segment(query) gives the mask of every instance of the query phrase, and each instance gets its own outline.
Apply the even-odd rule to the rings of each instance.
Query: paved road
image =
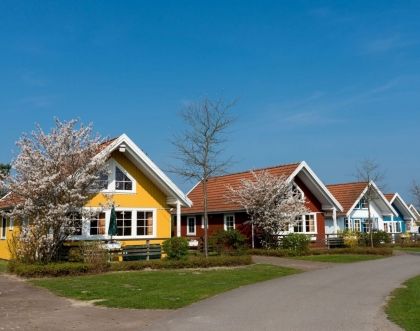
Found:
[[[169,311],[149,310],[113,309],[97,307],[81,301],[74,301],[58,297],[46,290],[28,285],[25,282],[14,277],[0,274],[0,330],[32,330],[53,331],[58,330],[62,331],[67,330],[87,330],[91,331],[100,330],[108,331],[123,330],[137,330],[154,320],[163,317]]]
[[[381,330],[400,330],[396,326],[387,320],[382,307],[389,293],[407,279],[420,274],[420,255],[402,255],[384,259],[350,264],[344,264],[248,286],[225,293],[174,312],[148,327],[148,331],[176,330],[189,331],[238,330],[242,331],[253,330],[335,330],[346,331]]]

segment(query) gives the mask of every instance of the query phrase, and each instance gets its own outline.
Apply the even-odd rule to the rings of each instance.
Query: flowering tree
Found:
[[[80,219],[82,208],[91,196],[97,180],[105,170],[106,155],[100,152],[103,139],[92,134],[92,125],[85,126],[76,120],[62,122],[57,119],[55,123],[56,127],[49,133],[45,133],[39,126],[32,133],[23,135],[17,143],[20,151],[17,157],[12,164],[12,171],[8,176],[0,181],[1,186],[6,187],[16,203],[12,210],[6,215],[13,219],[21,221],[23,225],[28,222],[30,226],[23,226],[20,236],[15,238],[12,251],[16,258],[29,262],[49,262],[57,257],[59,248],[70,235],[74,234],[80,224],[76,224]]]
[[[305,201],[301,196],[292,183],[288,181],[286,177],[282,176],[273,176],[265,170],[260,172],[252,172],[252,179],[248,180],[247,179],[241,180],[240,186],[236,187],[228,186],[228,199],[233,202],[243,207],[250,217],[249,223],[253,226],[253,246],[254,244],[254,227],[263,232],[265,240],[265,244],[269,245],[273,236],[289,230],[289,227],[295,225],[297,217],[308,212],[305,206]]]

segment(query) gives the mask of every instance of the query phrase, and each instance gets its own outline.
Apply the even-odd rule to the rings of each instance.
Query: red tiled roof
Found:
[[[12,207],[17,204],[21,202],[23,202],[23,198],[20,197],[15,194],[11,193],[7,195],[0,199],[0,209],[4,209]]]
[[[384,195],[389,202],[391,202],[391,201],[395,195],[395,193],[387,193],[389,194],[384,194]]]
[[[231,211],[242,210],[243,208],[236,204],[232,203],[226,199],[227,186],[237,187],[241,184],[241,180],[252,179],[251,169],[247,171],[220,176],[210,178],[207,183],[208,201],[208,212]],[[188,198],[193,202],[193,206],[190,208],[183,208],[182,212],[187,214],[194,213],[202,213],[204,208],[203,205],[203,193],[202,184],[201,182],[188,194]],[[293,163],[295,164],[290,164],[258,169],[252,170],[256,173],[264,171],[276,176],[284,176],[288,177],[296,170],[300,163]]]
[[[368,183],[366,182],[356,182],[354,183],[348,183],[328,185],[327,186],[328,189],[339,202],[342,206],[344,210],[342,211],[346,214],[360,196],[364,189],[367,187]]]

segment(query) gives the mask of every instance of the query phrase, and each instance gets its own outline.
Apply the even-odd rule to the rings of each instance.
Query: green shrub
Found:
[[[390,238],[389,234],[384,231],[373,231],[372,234],[374,247],[378,247],[386,245],[390,243]],[[371,244],[371,234],[369,233],[359,233],[359,244],[363,246],[370,246]]]
[[[245,247],[246,241],[246,237],[237,230],[227,230],[229,231],[220,230],[213,234],[209,239],[210,245],[215,248],[218,254],[242,254]]]
[[[163,251],[167,254],[167,258],[170,260],[179,260],[184,259],[187,257],[188,253],[188,248],[189,248],[187,239],[182,237],[173,237],[163,242]]]
[[[248,249],[246,253],[251,255],[268,256],[283,257],[294,256],[292,251],[281,249],[273,249],[259,248],[255,248],[253,249]]]
[[[9,272],[11,272],[19,276],[28,278],[37,277],[50,277],[69,276],[85,274],[94,272],[91,267],[91,266],[85,263],[77,262],[52,263],[46,264],[26,264],[13,261],[9,263],[8,268]]]
[[[78,246],[73,246],[75,247],[70,247],[68,250],[68,261],[71,262],[83,262],[84,258],[83,259],[83,254],[81,248]]]
[[[302,255],[306,254],[309,250],[310,239],[306,236],[307,235],[297,233],[293,233],[283,237],[281,245],[283,249],[290,251],[295,255]]]

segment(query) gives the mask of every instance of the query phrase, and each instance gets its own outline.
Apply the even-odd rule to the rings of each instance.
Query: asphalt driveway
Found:
[[[420,274],[420,255],[402,255],[383,259],[349,264],[343,264],[265,282],[241,288],[225,293],[174,312],[153,324],[148,330],[210,331],[215,330],[312,330],[316,331],[337,330],[343,331],[350,330],[381,330],[400,330],[397,326],[387,320],[383,310],[383,305],[389,293],[407,279]]]

